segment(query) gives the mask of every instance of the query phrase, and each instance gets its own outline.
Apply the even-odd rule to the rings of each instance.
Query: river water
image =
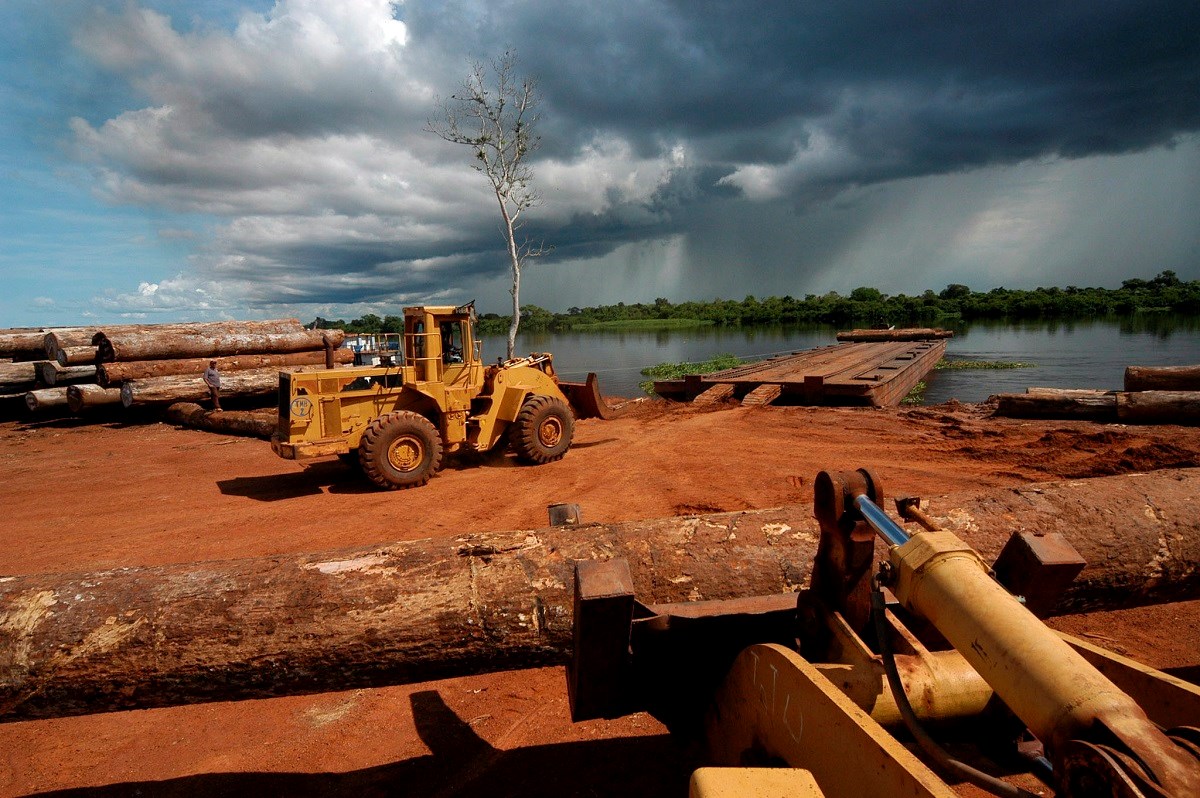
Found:
[[[966,402],[981,402],[994,393],[1022,392],[1029,386],[1121,389],[1126,365],[1200,365],[1200,319],[1166,314],[1141,314],[1131,317],[1049,322],[978,322],[953,326],[956,335],[948,342],[947,359],[1032,362],[1031,369],[937,370],[927,376],[926,404],[956,399]],[[761,358],[835,343],[836,328],[824,326],[775,326],[746,328],[705,328],[651,332],[588,332],[519,334],[517,352],[553,352],[557,370],[565,379],[581,379],[589,370],[598,373],[604,394],[629,397],[642,395],[638,383],[645,380],[640,369],[662,362],[699,362],[724,352],[745,358]],[[484,341],[484,358],[494,359],[506,350],[503,337],[487,337]]]

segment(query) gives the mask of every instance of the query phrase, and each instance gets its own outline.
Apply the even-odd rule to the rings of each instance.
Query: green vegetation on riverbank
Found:
[[[934,366],[935,370],[998,370],[1036,367],[1036,364],[1026,362],[1014,361],[957,360],[950,360],[943,358]]]
[[[1126,280],[1116,289],[1071,286],[1013,290],[1002,287],[979,293],[962,284],[951,284],[939,293],[929,289],[918,295],[887,295],[875,288],[858,287],[845,297],[835,292],[798,298],[792,296],[674,303],[663,297],[649,303],[570,308],[566,313],[557,313],[532,305],[522,307],[522,332],[673,329],[704,325],[728,327],[781,324],[826,324],[840,326],[868,326],[876,324],[903,326],[951,326],[957,322],[984,319],[1075,319],[1157,312],[1200,314],[1200,281],[1181,281],[1173,271],[1164,271],[1149,281],[1137,278]],[[310,327],[337,328],[359,333],[401,332],[403,323],[402,316],[368,314],[352,321],[316,319]],[[510,318],[492,313],[482,314],[477,332],[484,335],[506,335]]]
[[[1036,364],[1027,362],[1013,361],[957,360],[943,358],[934,366],[934,370],[999,370],[1025,368],[1035,368]],[[924,403],[924,395],[928,387],[926,381],[919,381],[901,401],[902,405],[919,405]]]
[[[690,374],[705,374],[736,367],[743,364],[743,360],[731,354],[724,353],[718,354],[707,360],[698,362],[662,363],[642,369],[641,375],[651,378],[638,384],[647,394],[652,394],[654,381],[678,379]]]

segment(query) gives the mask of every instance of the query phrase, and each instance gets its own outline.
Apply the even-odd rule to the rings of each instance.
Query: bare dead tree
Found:
[[[444,119],[429,122],[427,129],[446,141],[471,147],[474,158],[471,167],[484,175],[493,189],[502,216],[502,227],[511,267],[512,319],[508,333],[507,358],[513,358],[520,319],[520,285],[522,269],[527,259],[544,254],[548,250],[543,243],[517,238],[524,221],[522,214],[540,203],[540,195],[532,188],[533,173],[525,158],[539,145],[539,137],[534,134],[539,100],[534,80],[517,76],[517,55],[507,50],[503,55],[487,64],[476,61],[458,93],[438,103]]]

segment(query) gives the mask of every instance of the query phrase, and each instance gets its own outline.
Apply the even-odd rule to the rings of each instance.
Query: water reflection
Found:
[[[957,335],[948,343],[947,356],[960,359],[1033,362],[1034,369],[939,371],[928,376],[927,402],[940,402],[953,398],[970,402],[983,401],[989,394],[1022,391],[1029,386],[1120,389],[1126,365],[1183,365],[1200,363],[1200,318],[1163,313],[1143,313],[1132,316],[1063,321],[981,322],[947,324]],[[759,358],[834,344],[837,328],[826,326],[769,326],[749,328],[700,328],[640,332],[624,331],[520,334],[517,352],[546,351],[554,353],[556,366],[566,378],[579,378],[589,371],[596,371],[607,394],[638,396],[641,368],[663,362],[701,361],[720,353]],[[494,358],[505,350],[503,337],[485,338],[484,356]]]

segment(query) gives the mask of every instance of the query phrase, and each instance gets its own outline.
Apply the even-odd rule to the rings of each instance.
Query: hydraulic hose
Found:
[[[875,630],[888,683],[904,724],[922,749],[943,769],[978,787],[1002,798],[1040,798],[1035,794],[983,772],[950,756],[921,726],[904,691],[894,657],[885,620],[885,599],[877,583],[872,593],[872,614]]]

